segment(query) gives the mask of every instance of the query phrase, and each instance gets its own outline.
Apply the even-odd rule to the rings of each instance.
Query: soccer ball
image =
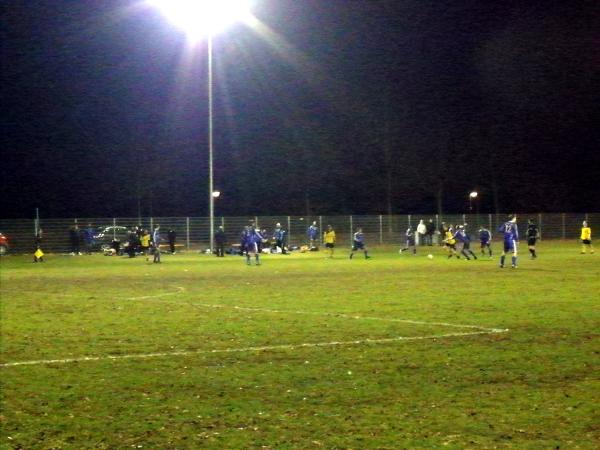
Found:
[[[428,254],[428,256],[426,256],[430,259],[433,259],[433,255],[432,254]]]

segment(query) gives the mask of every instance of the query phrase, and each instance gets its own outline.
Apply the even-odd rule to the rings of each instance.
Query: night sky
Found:
[[[588,212],[600,210],[600,135],[598,131],[600,15],[595,1],[339,0],[256,0],[253,12],[262,24],[255,30],[239,24],[214,37],[215,127],[215,187],[223,193],[216,205],[218,215],[445,213],[468,212],[468,193],[475,188],[480,194],[480,212]],[[17,1],[4,1],[2,34],[3,101],[2,218],[32,217],[37,206],[44,217],[199,216],[208,214],[207,87],[206,42],[191,49],[185,35],[159,13],[138,1],[85,0]]]

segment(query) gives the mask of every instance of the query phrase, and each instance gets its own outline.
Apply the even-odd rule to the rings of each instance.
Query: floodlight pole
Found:
[[[208,191],[209,197],[209,238],[210,240],[209,247],[211,255],[213,254],[214,228],[214,211],[213,182],[213,80],[212,57],[212,35],[209,33],[207,41],[208,63],[208,136],[209,170],[209,187]]]

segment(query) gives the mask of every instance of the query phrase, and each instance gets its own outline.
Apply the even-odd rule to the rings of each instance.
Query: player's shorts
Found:
[[[504,243],[504,252],[515,251],[517,250],[517,242],[513,240],[505,240]]]
[[[352,250],[355,251],[360,250],[364,250],[364,242],[354,241],[353,244]]]
[[[333,249],[335,245],[334,243],[326,243],[325,246],[327,248],[329,248]]]
[[[257,243],[249,243],[251,244],[246,244],[245,247],[246,252],[251,253],[257,253],[258,251],[258,247]]]
[[[415,246],[415,239],[413,238],[409,238],[411,239],[407,239],[406,242],[407,247],[410,246]]]
[[[490,245],[490,241],[480,241],[481,248],[482,247],[489,247]]]
[[[454,243],[450,244],[452,243],[445,243],[445,246],[451,249],[456,250],[456,244]]]
[[[531,238],[528,238],[528,246],[535,246],[536,244],[537,238],[533,237],[529,237]]]
[[[583,242],[582,243],[586,245],[591,245],[592,243],[591,239],[585,239],[581,241]]]

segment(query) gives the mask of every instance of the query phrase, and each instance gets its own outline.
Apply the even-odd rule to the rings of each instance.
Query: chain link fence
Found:
[[[368,246],[390,245],[396,246],[404,243],[406,229],[410,225],[415,229],[421,219],[427,223],[431,218],[437,231],[442,224],[467,224],[473,240],[477,240],[477,231],[482,225],[491,230],[495,240],[501,238],[495,230],[507,219],[505,214],[462,214],[458,215],[407,215],[325,216],[303,217],[297,216],[215,217],[215,227],[223,226],[230,244],[239,243],[239,237],[244,226],[253,221],[271,237],[276,224],[280,224],[288,232],[287,241],[289,246],[300,246],[308,243],[307,228],[315,221],[321,233],[330,224],[336,232],[338,247],[350,246],[353,233],[358,226],[362,227]],[[146,217],[141,218],[93,218],[41,219],[39,225],[43,230],[43,251],[54,253],[67,253],[72,249],[68,231],[76,224],[80,230],[90,228],[96,233],[106,231],[106,239],[121,239],[128,229],[137,226],[150,230],[160,224],[162,237],[166,239],[168,230],[175,231],[178,250],[203,250],[209,247],[209,217]],[[518,215],[521,235],[525,232],[527,219],[532,218],[538,225],[541,239],[578,240],[583,220],[587,220],[594,232],[600,223],[600,213],[574,214],[570,213]],[[0,232],[8,238],[8,252],[15,254],[34,252],[34,237],[38,223],[34,220],[22,219],[16,220],[0,219]],[[433,238],[435,244],[440,236],[436,233]]]

